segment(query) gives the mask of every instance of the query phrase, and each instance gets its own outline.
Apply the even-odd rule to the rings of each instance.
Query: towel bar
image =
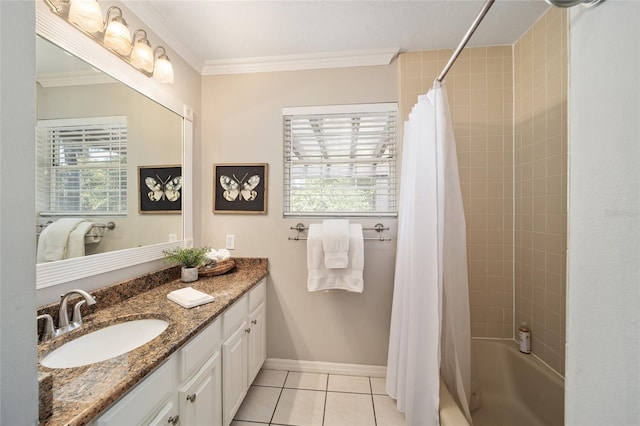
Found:
[[[87,236],[97,236],[101,237],[105,235],[106,230],[112,230],[116,228],[116,222],[110,221],[105,224],[99,223],[95,223],[92,227],[87,234]],[[43,229],[52,223],[52,221],[48,221],[47,223],[41,224],[36,224],[36,235],[40,235]]]
[[[378,223],[372,227],[362,227],[363,231],[376,231],[380,237],[371,238],[373,237],[366,237],[362,239],[366,240],[391,241],[391,238],[383,235],[382,232],[389,230],[389,227],[386,227],[380,223]],[[288,237],[288,240],[295,241],[303,241],[308,239],[300,235],[309,228],[302,223],[299,223],[295,226],[290,227],[291,230],[297,231],[297,235],[294,237]]]

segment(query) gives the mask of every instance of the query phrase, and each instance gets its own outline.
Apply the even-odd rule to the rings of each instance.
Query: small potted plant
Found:
[[[181,280],[184,282],[192,282],[198,280],[198,267],[205,265],[208,260],[206,255],[210,249],[209,247],[193,248],[185,248],[175,247],[177,248],[163,251],[165,258],[169,263],[182,265],[181,274]]]

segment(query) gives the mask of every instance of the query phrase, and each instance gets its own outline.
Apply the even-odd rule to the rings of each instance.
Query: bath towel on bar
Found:
[[[37,258],[38,262],[44,262],[60,260],[67,258],[68,244],[70,234],[77,228],[80,223],[84,222],[84,219],[78,218],[60,218],[43,229],[39,237],[38,243]]]
[[[349,224],[349,240],[348,263],[347,268],[331,269],[326,268],[322,236],[323,224],[311,224],[309,228],[307,240],[308,291],[313,292],[337,289],[353,292],[362,293],[364,284],[363,278],[364,260],[364,249],[362,229],[361,224]]]
[[[81,257],[85,255],[85,235],[94,227],[95,223],[91,221],[85,221],[78,224],[77,226],[69,235],[67,246],[67,252],[65,258]]]
[[[329,269],[347,268],[349,261],[349,246],[350,232],[348,219],[330,219],[323,221],[322,228],[322,242],[324,253],[324,259],[325,267]]]

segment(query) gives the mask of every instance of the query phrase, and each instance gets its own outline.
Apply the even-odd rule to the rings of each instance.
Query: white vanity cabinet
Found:
[[[247,393],[249,387],[266,359],[266,278],[237,301],[218,318],[176,352],[170,358],[111,407],[92,422],[91,426],[148,425],[161,426],[198,426],[202,425],[213,426],[229,425]]]
[[[220,359],[221,321],[218,319],[211,324],[175,353],[159,368],[145,379],[113,406],[91,423],[96,426],[121,426],[126,424],[167,426],[176,425],[203,425],[220,426],[222,421],[221,400],[221,364]]]
[[[222,325],[224,340],[222,344],[223,415],[223,426],[229,425],[243,400],[251,383],[252,383],[266,358],[266,317],[265,313],[266,285],[266,279],[262,281],[224,313],[222,320]]]

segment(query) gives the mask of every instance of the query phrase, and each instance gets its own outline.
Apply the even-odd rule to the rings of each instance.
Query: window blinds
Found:
[[[36,169],[37,207],[40,215],[111,215],[126,214],[127,208],[127,119],[123,116],[101,117],[80,119],[40,120],[37,127],[37,165]]]
[[[396,216],[396,134],[397,104],[370,104],[349,106],[297,108],[283,109],[284,141],[284,216],[322,215],[327,216]]]

